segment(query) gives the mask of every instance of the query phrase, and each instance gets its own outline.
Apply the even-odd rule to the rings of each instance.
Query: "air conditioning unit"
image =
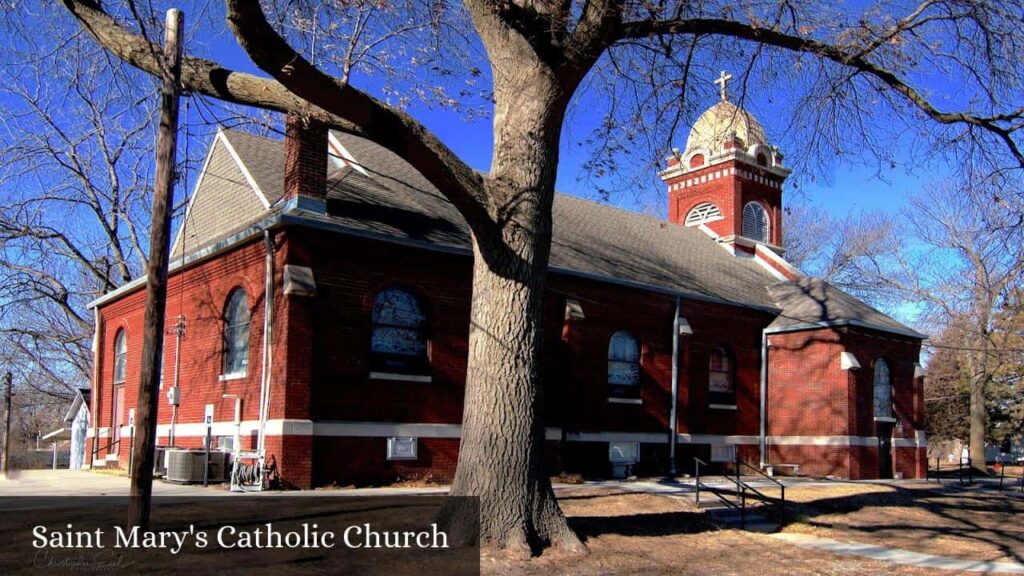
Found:
[[[181,483],[203,483],[206,452],[201,450],[168,449],[167,454],[167,468],[165,477],[166,481]],[[222,482],[227,480],[228,464],[228,454],[220,451],[210,451],[209,474],[208,481],[213,482]]]
[[[166,475],[167,469],[167,455],[169,448],[164,446],[155,446],[154,469],[154,477],[162,477]]]

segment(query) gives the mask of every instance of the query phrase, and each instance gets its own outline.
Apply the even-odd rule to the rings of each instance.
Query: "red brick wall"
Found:
[[[276,235],[272,405],[270,418],[295,420],[459,424],[461,420],[469,322],[471,261],[466,256],[439,253],[293,227]],[[572,432],[667,433],[671,394],[673,297],[555,273],[549,279],[545,303],[546,424]],[[188,333],[182,344],[180,423],[201,423],[205,403],[216,405],[215,421],[231,422],[235,400],[221,398],[226,392],[243,396],[243,420],[257,420],[263,321],[264,246],[257,240],[170,277],[168,325],[182,308],[189,320]],[[864,364],[883,351],[890,360],[899,414],[910,414],[897,430],[900,438],[911,438],[924,413],[911,378],[918,350],[914,343],[866,331],[820,330],[771,336],[769,435],[791,436],[872,436],[873,420],[862,411],[870,405],[870,368],[855,372],[839,371],[839,351],[853,350]],[[678,429],[683,434],[757,437],[759,430],[761,330],[772,320],[768,313],[684,298],[681,308],[695,335],[681,338]],[[385,440],[295,436],[268,438],[268,454],[274,457],[286,485],[301,487],[335,482],[380,483],[394,478],[449,477],[458,441],[421,439],[419,462],[386,462]],[[369,353],[373,297],[381,290],[397,283],[419,294],[429,319],[431,383],[370,380]],[[127,326],[129,349],[127,383],[129,404],[136,398],[144,293],[138,290],[101,308],[104,324],[97,398],[100,427],[110,426],[112,347],[117,327]],[[249,369],[244,379],[220,382],[223,303],[235,285],[246,288],[251,308]],[[641,344],[641,405],[608,403],[607,357],[609,337],[617,330],[629,330]],[[878,471],[867,449],[773,446],[772,458],[817,458],[821,473],[862,477]],[[733,357],[737,410],[709,409],[708,358],[716,347],[726,347]],[[548,461],[583,470],[607,470],[607,442],[553,444]],[[312,266],[318,289],[315,297],[285,296],[280,291],[284,263]],[[172,384],[174,336],[166,339],[165,380],[158,423],[169,424],[171,411],[163,395]],[[642,463],[653,470],[667,468],[667,447],[661,442],[642,444]],[[586,319],[566,323],[564,315],[566,298],[579,300]],[[679,445],[681,470],[691,454],[707,458],[707,447]],[[744,459],[757,459],[756,445],[741,446]],[[197,438],[179,438],[177,445],[200,445]]]
[[[794,463],[813,453],[821,453],[824,460],[816,465],[809,461],[801,469],[854,478],[876,478],[879,473],[879,450],[876,445],[866,446],[857,444],[878,436],[873,413],[873,366],[877,358],[884,357],[889,365],[896,413],[900,419],[893,433],[893,439],[912,439],[923,424],[923,404],[920,383],[913,380],[914,366],[921,348],[914,340],[865,329],[837,328],[775,334],[769,337],[770,349],[769,353],[768,436],[849,436],[855,438],[849,446],[772,446],[769,452],[771,462]],[[917,448],[900,448],[893,446],[894,471],[900,471],[908,478],[920,477],[924,470],[917,462]],[[859,370],[841,370],[840,352],[852,352],[862,366]]]
[[[781,188],[772,187],[757,181],[741,177],[738,171],[743,170],[779,182],[780,178],[762,168],[731,160],[700,169],[666,180],[669,190],[669,221],[682,224],[692,208],[704,202],[712,202],[722,210],[723,220],[707,223],[708,227],[721,236],[740,235],[742,230],[742,209],[748,203],[754,201],[761,202],[768,211],[770,223],[770,243],[780,246],[782,242],[782,195]],[[737,173],[719,177],[694,185],[672,189],[675,184],[735,169]]]
[[[235,394],[242,398],[242,420],[258,420],[264,309],[263,291],[264,279],[264,248],[261,241],[253,241],[211,260],[188,268],[184,273],[173,273],[168,280],[167,327],[173,327],[179,314],[186,316],[187,328],[181,343],[179,377],[181,400],[177,416],[177,424],[199,423],[203,421],[206,404],[214,404],[214,421],[234,421],[235,398],[224,398],[223,394]],[[136,405],[141,357],[145,291],[141,288],[115,301],[100,307],[103,327],[100,340],[102,361],[94,385],[99,427],[112,426],[112,385],[114,340],[119,327],[126,330],[128,347],[124,414]],[[244,378],[221,381],[222,361],[223,307],[230,292],[240,286],[246,291],[250,314],[250,339],[247,371]],[[165,395],[174,384],[175,336],[167,333],[164,340],[163,378],[158,407],[158,425],[169,425],[173,413]],[[200,438],[184,438],[179,435],[174,444],[187,447],[201,445]],[[128,451],[126,445],[118,451],[122,463],[127,463]],[[159,434],[159,443],[167,444],[167,434]],[[99,444],[102,448],[108,443],[102,439]]]

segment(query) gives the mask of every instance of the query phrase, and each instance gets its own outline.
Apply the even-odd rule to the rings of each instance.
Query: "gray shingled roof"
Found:
[[[733,256],[702,231],[558,193],[554,203],[551,266],[555,269],[752,306],[783,311],[770,327],[782,329],[799,325],[851,321],[902,333],[913,333],[910,329],[836,288],[814,278],[781,283],[750,258]],[[350,134],[332,133],[363,170],[329,164],[326,222],[358,233],[468,251],[471,242],[467,224],[452,204],[424,177],[400,157],[370,141]],[[283,142],[232,130],[225,133],[256,183],[272,204],[281,198],[283,183]]]
[[[891,331],[925,337],[852,296],[818,278],[805,277],[789,282],[780,282],[769,287],[769,291],[774,301],[782,308],[782,313],[769,325],[769,330],[797,329],[808,325],[849,323],[869,326]]]

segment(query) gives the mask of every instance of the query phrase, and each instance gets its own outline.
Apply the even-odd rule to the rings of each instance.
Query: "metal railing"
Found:
[[[741,502],[737,503],[729,499],[715,488],[709,485],[701,483],[700,470],[701,465],[710,466],[707,462],[695,457],[695,480],[696,492],[695,503],[699,508],[700,502],[700,496],[702,488],[705,492],[709,492],[713,495],[728,508],[740,511],[741,521],[741,525],[745,530],[746,524],[746,514],[745,497],[742,492],[742,486],[730,477],[726,476],[725,478],[737,485],[737,491],[741,496]]]
[[[779,507],[779,518],[780,522],[784,522],[786,517],[786,500],[785,485],[773,477],[766,474],[759,468],[740,460],[737,455],[736,460],[737,477],[739,477],[742,467],[748,468],[760,476],[776,485],[780,488],[780,498],[774,502]],[[772,499],[755,490],[756,493],[761,496],[766,503],[771,502]]]
[[[736,473],[734,478],[728,474],[721,476],[726,480],[732,483],[735,487],[735,493],[739,498],[739,502],[732,501],[719,489],[706,484],[701,481],[701,466],[708,466],[710,464],[694,456],[695,468],[696,505],[700,506],[700,497],[702,491],[711,493],[728,508],[738,510],[740,514],[741,528],[746,529],[746,520],[748,504],[748,493],[755,496],[763,505],[774,504],[779,506],[779,521],[785,521],[785,486],[777,480],[766,475],[752,466],[741,461],[737,457],[736,464]],[[746,466],[751,468],[761,475],[780,486],[782,490],[781,499],[771,498],[756,488],[745,482],[741,479],[740,472],[741,466]]]
[[[965,484],[964,477],[966,472],[967,479],[966,483],[970,484],[974,482],[972,460],[968,458],[965,463],[963,458],[959,458],[956,468],[957,475],[957,479],[961,484]],[[929,461],[926,457],[926,481],[930,481],[934,478],[937,483],[941,484],[943,470],[941,466],[941,457],[936,457],[936,468],[932,470]],[[944,470],[948,472],[952,472],[953,468],[951,467]]]
[[[107,455],[111,454],[111,449],[114,447],[119,445],[123,437],[120,437],[115,440],[113,440],[104,446],[98,446],[91,451],[90,456],[90,462],[95,462],[96,457],[100,451],[106,451]]]
[[[1004,483],[1006,476],[1005,471],[1006,467],[1005,463],[1000,462],[1000,466],[999,489],[1000,491],[1004,490]],[[1020,493],[1024,493],[1024,470],[1019,477],[1010,476],[1011,479],[1017,478],[1014,483],[1018,485]]]

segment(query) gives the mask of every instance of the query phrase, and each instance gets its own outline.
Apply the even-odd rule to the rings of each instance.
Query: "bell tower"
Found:
[[[728,100],[727,83],[733,77],[723,71],[715,83],[719,85],[720,100],[701,115],[691,129],[684,152],[675,149],[667,161],[667,167],[658,174],[668,187],[669,219],[676,224],[698,227],[732,248],[735,253],[755,254],[758,244],[778,254],[782,252],[782,186],[790,171],[782,165],[783,157],[778,148],[769,144],[763,128],[751,114]]]

